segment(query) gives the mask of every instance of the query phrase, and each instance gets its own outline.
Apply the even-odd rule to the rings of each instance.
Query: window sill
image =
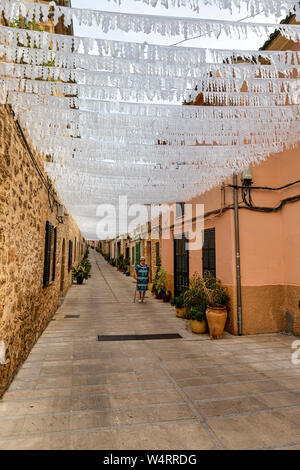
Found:
[[[43,287],[44,289],[53,285],[54,283],[54,281],[51,281],[49,284],[45,285],[43,285]]]

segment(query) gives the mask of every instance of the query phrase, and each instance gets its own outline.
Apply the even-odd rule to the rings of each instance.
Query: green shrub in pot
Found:
[[[180,294],[179,296],[174,297],[171,301],[171,305],[175,307],[176,308],[180,308],[180,309],[185,307],[184,302],[184,294]]]

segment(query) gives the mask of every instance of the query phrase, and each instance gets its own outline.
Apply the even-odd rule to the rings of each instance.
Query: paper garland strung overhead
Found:
[[[198,163],[205,161],[209,162],[213,167],[216,161],[223,162],[225,167],[229,162],[234,170],[237,157],[245,158],[247,162],[252,158],[253,162],[257,162],[257,157],[262,155],[266,156],[273,152],[286,148],[290,144],[282,141],[268,145],[255,144],[218,146],[219,145],[189,146],[177,146],[175,149],[173,145],[129,144],[123,144],[101,143],[80,139],[76,139],[68,137],[50,136],[45,136],[41,141],[40,137],[34,135],[34,130],[32,130],[31,138],[33,146],[46,155],[51,155],[58,160],[61,158],[77,158],[86,156],[86,158],[103,160],[112,159],[119,161],[145,162],[148,163],[152,162],[156,164],[168,164],[173,162]],[[298,141],[296,135],[294,144]]]
[[[166,9],[173,8],[189,8],[194,11],[198,12],[201,10],[201,6],[206,5],[214,5],[222,9],[228,9],[232,12],[234,6],[240,10],[242,6],[246,5],[248,14],[254,16],[260,13],[267,15],[273,14],[271,15],[281,16],[283,11],[287,13],[294,11],[294,2],[290,0],[134,0],[151,6],[155,8],[158,5],[163,5]],[[124,0],[107,0],[123,6],[125,4]]]
[[[69,64],[60,60],[56,60],[49,55],[39,54],[39,51],[32,50],[33,54],[29,57],[28,50],[25,54],[19,53],[19,47],[16,55],[13,48],[4,47],[0,47],[0,57],[6,62],[26,65],[29,67],[48,67],[49,73],[49,78],[53,76],[57,69],[61,69],[61,73],[60,77],[64,77],[69,70],[71,80],[77,75],[82,76],[86,75],[97,76],[97,73],[107,72],[114,74],[123,74],[127,76],[131,75],[164,78],[177,78],[194,79],[202,77],[221,78],[234,78],[238,80],[257,79],[296,78],[300,78],[300,61],[295,65],[284,63],[276,65],[250,64],[245,63],[241,64],[220,64],[212,63],[195,66],[174,66],[170,65],[163,67],[157,62],[152,64],[147,62],[143,63],[135,62],[125,59],[113,59],[109,57],[101,59],[101,66],[95,69],[91,68],[87,68],[80,65],[75,66],[71,63],[72,59],[71,55],[68,56]],[[49,63],[54,64],[50,66],[44,65]]]
[[[119,195],[127,195],[129,203],[139,202],[146,204],[188,200],[222,182],[234,172],[239,172],[251,163],[258,163],[272,154],[297,145],[300,126],[300,108],[297,91],[300,74],[300,51],[248,51],[175,47],[78,37],[0,26],[0,103],[10,103],[33,148],[48,158],[45,167],[64,203],[76,214],[76,208],[103,203],[117,203]],[[241,23],[226,21],[107,12],[59,7],[52,2],[45,4],[0,0],[0,10],[8,20],[24,14],[28,21],[53,19],[54,26],[60,18],[67,27],[75,17],[79,24],[97,24],[105,33],[115,29],[187,38],[199,34],[218,37],[220,33],[246,37],[249,31],[260,34],[277,30],[288,39],[300,40],[300,26],[293,24]],[[259,5],[276,14],[293,9],[290,1],[259,0]],[[197,11],[201,0],[160,0],[166,6],[187,6]],[[203,0],[203,2],[231,8],[233,2],[238,8],[244,0]],[[181,106],[182,100],[193,101],[201,93],[207,106]],[[249,0],[248,7],[253,14],[258,5]],[[140,0],[155,6],[159,0]]]
[[[300,68],[296,69],[291,65],[291,74],[294,78],[280,77],[282,76],[264,78],[257,76],[248,76],[241,71],[242,67],[238,68],[234,68],[236,74],[233,74],[231,69],[226,70],[221,68],[214,75],[212,71],[208,72],[209,68],[203,71],[199,68],[199,75],[191,77],[156,76],[132,73],[128,74],[125,72],[117,73],[105,71],[98,71],[74,69],[44,65],[15,64],[4,62],[0,62],[0,76],[6,77],[27,79],[34,80],[38,79],[43,80],[74,83],[79,85],[104,86],[111,86],[121,88],[127,88],[131,86],[144,88],[193,89],[197,88],[198,93],[205,91],[240,91],[243,85],[247,85],[247,92],[261,92],[265,93],[278,91],[285,91],[290,92],[290,86],[297,83],[298,77],[296,75]]]
[[[242,6],[246,6],[248,14],[252,16],[255,16],[259,14],[265,14],[266,16],[273,15],[280,17],[283,13],[287,14],[295,12],[295,2],[292,0],[135,0],[146,4],[155,7],[159,4],[163,6],[167,9],[170,7],[181,9],[187,7],[194,11],[199,12],[202,5],[214,5],[221,9],[229,9],[232,13],[233,7],[234,7],[240,10]],[[23,13],[27,12],[29,15],[38,14],[38,13],[42,15],[44,19],[48,18],[49,14],[54,11],[54,15],[56,22],[59,17],[63,15],[68,18],[64,21],[68,21],[69,15],[69,8],[57,5],[54,1],[49,2],[47,6],[40,4],[34,8],[23,1],[13,2],[18,5],[17,8],[21,9]],[[80,16],[80,9],[72,8],[76,17]],[[110,0],[119,5],[124,4],[124,0]],[[9,0],[1,0],[4,9]]]
[[[242,37],[246,38],[249,31],[258,35],[268,34],[276,28],[284,36],[288,39],[296,41],[300,40],[300,26],[288,24],[260,23],[242,22],[196,18],[192,18],[133,14],[74,8],[59,6],[52,2],[48,4],[30,3],[25,1],[5,0],[0,0],[0,15],[2,12],[7,20],[12,20],[21,15],[25,17],[30,21],[40,19],[47,22],[50,14],[53,19],[53,24],[56,26],[60,18],[63,18],[63,22],[66,27],[71,25],[73,17],[78,21],[79,25],[85,25],[89,26],[96,25],[101,28],[104,33],[118,29],[125,32],[132,31],[137,33],[141,32],[145,34],[153,33],[158,35],[171,37],[174,36],[185,38],[201,35],[213,36],[218,38],[222,31],[228,36]]]
[[[34,113],[26,111],[22,113],[20,118],[22,123],[27,129],[34,128],[30,136],[36,140],[43,139],[47,136],[54,136],[61,137],[65,136],[80,137],[88,143],[99,142],[99,145],[108,143],[123,144],[156,144],[160,141],[168,145],[180,146],[185,145],[207,144],[230,145],[234,142],[237,146],[245,143],[268,144],[283,140],[287,143],[294,142],[300,129],[300,123],[298,119],[291,123],[284,121],[253,121],[241,122],[237,120],[221,122],[203,122],[200,126],[187,120],[181,120],[173,126],[171,122],[151,120],[146,123],[144,119],[124,116],[104,116],[100,119],[93,119],[80,113],[73,119],[65,113],[61,113],[55,110],[49,110],[46,118],[44,108],[36,109]]]
[[[155,44],[131,42],[76,36],[61,35],[42,31],[26,30],[13,27],[0,26],[0,43],[14,47],[14,57],[21,51],[26,54],[23,58],[31,62],[35,54],[47,53],[50,61],[57,57],[61,59],[62,65],[67,67],[86,66],[90,70],[97,69],[97,61],[104,58],[119,59],[126,59],[138,63],[141,67],[144,61],[154,66],[158,61],[161,67],[167,64],[181,66],[206,64],[210,62],[219,64],[230,63],[236,64],[240,61],[249,62],[258,64],[263,59],[273,65],[294,65],[300,62],[300,51],[245,50],[217,49],[176,46],[153,45]],[[83,64],[78,64],[76,60],[84,60]],[[99,67],[103,66],[100,60]],[[68,66],[68,59],[71,61]]]
[[[105,86],[99,87],[76,84],[69,84],[54,82],[45,82],[37,80],[31,80],[8,78],[1,77],[0,80],[0,85],[4,94],[4,99],[0,97],[0,102],[6,102],[5,93],[12,91],[23,91],[29,93],[52,95],[62,94],[67,95],[77,95],[86,99],[125,101],[134,100],[138,102],[152,101],[153,100],[173,102],[179,102],[185,100],[189,101],[195,99],[199,93],[193,90],[182,90],[154,89],[118,88],[111,86]],[[294,95],[286,92],[270,93],[209,92],[205,91],[203,94],[204,102],[213,105],[259,106],[270,106],[291,104],[295,104],[295,100]]]
[[[36,106],[54,107],[61,110],[67,110],[73,113],[78,113],[82,114],[87,113],[98,115],[117,114],[134,116],[148,118],[159,118],[175,119],[184,118],[191,121],[223,120],[234,119],[279,120],[292,121],[300,118],[300,105],[288,106],[255,107],[251,106],[229,106],[231,107],[217,106],[210,107],[204,106],[189,106],[148,103],[118,102],[102,100],[101,101],[65,97],[52,96],[46,95],[38,95],[22,92],[8,92],[6,101],[13,106],[17,113],[22,110]]]
[[[189,180],[192,174],[194,178],[190,181],[201,180],[202,177],[223,176],[224,166],[217,162],[214,168],[204,162],[200,166],[195,164],[180,164],[171,163],[164,166],[151,163],[133,163],[129,161],[124,162],[97,160],[89,160],[77,158],[75,162],[74,159],[63,160],[52,162],[45,162],[45,168],[54,174],[64,176],[64,165],[72,170],[76,170],[81,173],[88,173],[99,174],[103,177],[118,175],[123,178],[134,177],[147,177],[156,181],[161,177],[165,181],[169,178],[177,182]],[[226,168],[231,171],[229,167]]]
[[[264,79],[258,78],[250,79],[232,78],[228,79],[222,78],[210,78],[205,76],[197,78],[171,78],[151,77],[133,74],[129,76],[122,74],[116,74],[105,72],[97,72],[75,71],[68,69],[45,66],[35,66],[20,64],[2,63],[0,65],[0,77],[4,92],[21,91],[32,93],[56,95],[71,95],[87,99],[108,99],[145,101],[145,99],[151,100],[180,101],[185,100],[192,101],[202,92],[205,102],[215,104],[227,104],[229,99],[231,104],[242,105],[275,105],[294,104],[294,93],[297,89],[297,79]]]
[[[31,104],[29,109],[21,109],[23,121],[29,126],[37,123],[41,128],[48,129],[57,129],[72,135],[77,132],[88,132],[99,135],[99,128],[104,132],[108,130],[118,135],[124,132],[129,131],[146,135],[150,132],[163,134],[166,133],[173,133],[178,136],[191,135],[199,136],[212,133],[223,132],[238,132],[241,134],[254,131],[260,133],[263,125],[269,126],[269,129],[288,129],[294,124],[298,124],[299,120],[299,106],[288,107],[290,112],[286,119],[281,115],[276,116],[271,114],[273,108],[270,108],[268,114],[256,115],[250,116],[246,119],[241,119],[241,115],[237,107],[237,114],[225,119],[209,119],[199,120],[176,116],[170,118],[162,117],[159,120],[150,116],[139,116],[127,114],[115,113],[94,113],[77,109],[57,109],[54,102],[53,108]],[[283,110],[287,110],[286,106]]]
[[[62,54],[66,59],[70,53],[72,58],[73,57],[90,55],[85,59],[89,60],[88,64],[90,68],[97,59],[106,57],[119,58],[138,61],[146,61],[150,62],[161,61],[165,64],[175,64],[180,65],[197,64],[201,64],[205,63],[205,49],[192,48],[191,52],[188,47],[173,47],[143,43],[127,42],[104,39],[96,39],[88,37],[61,35],[43,31],[27,30],[11,27],[0,26],[0,42],[3,43],[7,42],[10,46],[18,46],[23,45],[29,52],[33,44],[35,49]]]

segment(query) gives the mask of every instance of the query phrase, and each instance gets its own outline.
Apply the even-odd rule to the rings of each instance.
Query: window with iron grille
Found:
[[[202,252],[202,258],[203,274],[208,271],[212,276],[216,277],[216,265],[215,242],[215,229],[213,228],[211,229],[207,229],[203,231],[204,238]]]
[[[73,242],[71,241],[69,241],[69,245],[68,258],[68,272],[70,272],[71,271],[72,263],[73,245]]]
[[[45,243],[44,265],[43,283],[43,287],[47,287],[48,286],[50,282],[51,264],[51,251],[53,232],[53,225],[48,221],[46,222]]]
[[[189,252],[187,249],[187,242],[188,238],[186,234],[174,235],[174,285],[175,297],[185,292],[189,287]]]

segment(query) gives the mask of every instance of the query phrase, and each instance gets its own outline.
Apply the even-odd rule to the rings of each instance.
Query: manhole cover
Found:
[[[154,340],[171,339],[175,339],[182,338],[182,336],[176,333],[173,333],[169,334],[158,334],[136,335],[108,335],[98,336],[98,341],[121,341],[140,340]]]

